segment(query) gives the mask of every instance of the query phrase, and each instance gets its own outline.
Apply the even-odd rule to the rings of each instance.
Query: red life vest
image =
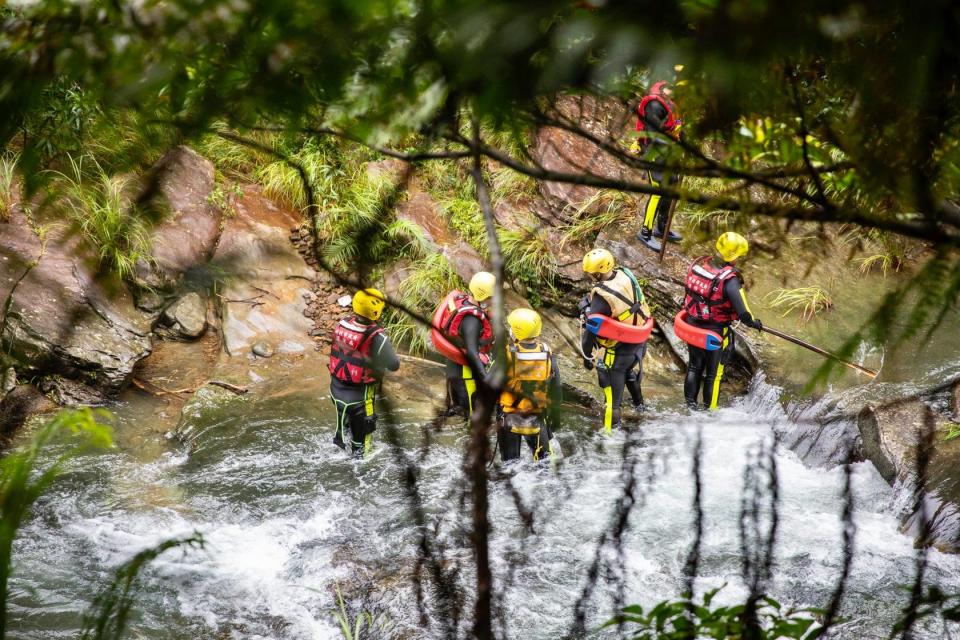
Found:
[[[343,318],[337,325],[334,331],[328,368],[332,376],[344,382],[355,384],[368,384],[377,381],[369,364],[369,356],[373,338],[377,335],[383,333],[383,329],[374,323],[368,325],[362,324],[351,318]]]
[[[460,326],[464,318],[471,315],[481,320],[482,328],[479,343],[479,350],[481,354],[489,353],[493,343],[493,332],[491,323],[486,313],[477,305],[471,301],[468,294],[458,291],[453,291],[447,297],[443,304],[443,309],[439,319],[439,326],[443,333],[449,336],[459,338],[462,345],[462,337],[460,333]]]
[[[715,267],[708,256],[694,262],[689,268],[685,284],[686,293],[684,307],[692,319],[719,324],[728,324],[737,318],[736,313],[731,302],[724,294],[724,284],[732,278],[743,278],[733,265],[725,265],[719,268]]]
[[[661,103],[667,112],[667,117],[662,126],[662,133],[673,134],[683,123],[676,106],[671,99],[664,94],[663,89],[668,84],[664,80],[656,83],[651,87],[650,91],[640,102],[637,108],[638,119],[636,127],[637,132],[646,130],[646,125],[644,118],[647,106],[652,102],[656,101]]]

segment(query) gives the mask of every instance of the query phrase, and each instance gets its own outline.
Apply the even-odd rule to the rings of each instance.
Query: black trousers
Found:
[[[646,234],[652,233],[655,225],[658,232],[662,234],[666,224],[666,220],[674,199],[657,195],[651,195],[645,208],[642,224],[642,231]],[[664,174],[660,172],[648,172],[648,177],[652,186],[659,187],[664,179]],[[668,175],[666,181],[668,186],[676,186],[679,181],[675,175]]]
[[[473,398],[476,391],[476,382],[473,377],[473,373],[469,366],[448,362],[446,369],[447,391],[447,408],[459,407],[467,418],[472,414],[473,404]]]
[[[361,456],[372,447],[372,435],[376,427],[377,417],[374,411],[377,384],[353,385],[334,378],[331,382],[331,396],[337,412],[337,422],[333,442],[345,451],[349,442],[352,455]]]
[[[621,409],[624,390],[628,388],[635,404],[643,403],[640,388],[640,382],[642,378],[642,360],[645,353],[646,344],[632,345],[622,343],[606,349],[597,363],[598,382],[604,393],[604,429],[609,432],[621,423]],[[639,371],[634,373],[634,368],[639,365]]]
[[[550,454],[549,445],[551,432],[541,416],[524,416],[516,414],[504,414],[498,422],[498,446],[502,462],[519,459],[521,454],[521,441],[525,440],[531,452],[534,461],[546,460]],[[528,435],[512,432],[513,425],[520,424],[528,428],[534,425],[540,429],[536,434]]]
[[[734,349],[735,335],[728,325],[718,329],[724,339],[721,349],[711,351],[688,345],[689,361],[684,384],[684,395],[688,406],[696,406],[699,393],[702,385],[703,391],[703,405],[710,409],[716,409],[718,404],[719,390],[725,366],[729,361]]]

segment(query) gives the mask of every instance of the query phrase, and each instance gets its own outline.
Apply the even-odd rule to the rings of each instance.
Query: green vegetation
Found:
[[[343,640],[354,640],[373,639],[387,636],[392,629],[392,625],[386,616],[376,616],[367,612],[357,613],[352,622],[338,584],[336,591],[338,608],[334,613],[334,618],[339,625]]]
[[[956,423],[950,423],[948,426],[948,432],[943,438],[943,442],[948,442],[960,437],[960,424]]]
[[[0,220],[4,220],[9,217],[15,198],[15,193],[17,188],[16,179],[16,174],[17,154],[0,155]]]
[[[457,274],[444,255],[437,253],[429,253],[419,260],[411,263],[402,271],[407,274],[400,284],[397,298],[400,304],[429,318],[441,300],[449,291],[456,289],[465,290],[466,284]],[[390,308],[384,313],[383,323],[389,330],[392,340],[407,347],[412,353],[425,353],[429,346],[429,330],[398,309]]]
[[[236,215],[235,202],[243,197],[243,191],[241,186],[237,182],[225,187],[223,180],[223,176],[218,173],[216,185],[207,198],[208,203],[218,208],[226,217],[232,217]]]
[[[12,548],[17,532],[29,514],[33,505],[57,478],[67,461],[93,449],[112,447],[112,433],[109,425],[110,417],[107,412],[99,410],[80,409],[60,412],[37,431],[28,445],[23,448],[6,454],[0,461],[0,597],[0,638],[5,637],[7,626],[8,585],[13,565]],[[51,461],[41,460],[41,455],[51,442],[65,435],[70,445]]]
[[[833,302],[829,292],[818,286],[810,286],[791,289],[780,288],[770,292],[765,297],[770,307],[776,309],[784,308],[783,317],[799,310],[801,320],[808,321],[818,314],[833,307]]]
[[[81,157],[77,158],[69,157],[69,173],[55,172],[60,189],[57,200],[58,204],[96,250],[101,264],[124,279],[133,279],[138,260],[149,260],[149,240],[146,217],[131,204],[130,189],[133,183],[129,177],[108,175],[94,159]],[[84,164],[91,165],[93,169],[87,169]]]
[[[536,306],[540,306],[539,293],[552,291],[555,295],[554,284],[556,265],[545,231],[540,230],[517,230],[498,233],[500,245],[504,256],[504,270],[507,278],[525,284],[530,301]]]
[[[778,640],[782,639],[811,640],[818,637],[820,629],[816,618],[824,613],[817,609],[806,608],[796,609],[785,607],[772,598],[764,596],[757,602],[751,619],[747,605],[742,603],[730,606],[714,606],[713,601],[720,588],[705,592],[701,603],[685,600],[665,601],[656,605],[647,612],[639,605],[627,606],[617,617],[606,623],[603,627],[624,626],[630,640],[695,640],[701,638],[709,638],[720,640],[747,638],[758,640]]]

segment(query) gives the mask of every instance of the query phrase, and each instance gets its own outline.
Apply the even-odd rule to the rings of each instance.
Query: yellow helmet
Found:
[[[537,337],[541,334],[542,328],[542,323],[540,315],[534,310],[527,308],[520,308],[513,311],[507,316],[507,322],[515,339],[519,341]]]
[[[352,307],[355,314],[368,319],[375,322],[382,314],[385,303],[385,297],[383,293],[376,289],[372,288],[368,288],[363,290],[358,290],[354,295],[352,301]]]
[[[583,271],[587,273],[593,273],[606,274],[611,272],[615,266],[615,261],[613,256],[607,249],[593,249],[584,256],[583,261]]]
[[[482,271],[476,273],[471,279],[469,285],[469,289],[475,300],[480,302],[489,298],[493,295],[496,284],[496,277],[491,273]]]
[[[716,243],[716,249],[722,258],[727,262],[731,262],[739,258],[748,253],[749,248],[747,240],[741,235],[735,232],[726,232],[719,237]]]

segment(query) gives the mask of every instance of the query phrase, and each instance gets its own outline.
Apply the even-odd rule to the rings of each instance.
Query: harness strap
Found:
[[[609,293],[617,298],[627,305],[629,313],[634,316],[639,315],[645,323],[648,318],[643,312],[642,307],[642,303],[638,300],[631,300],[629,299],[621,293],[609,287],[602,283],[595,286]],[[633,322],[634,325],[638,324],[635,316]]]

